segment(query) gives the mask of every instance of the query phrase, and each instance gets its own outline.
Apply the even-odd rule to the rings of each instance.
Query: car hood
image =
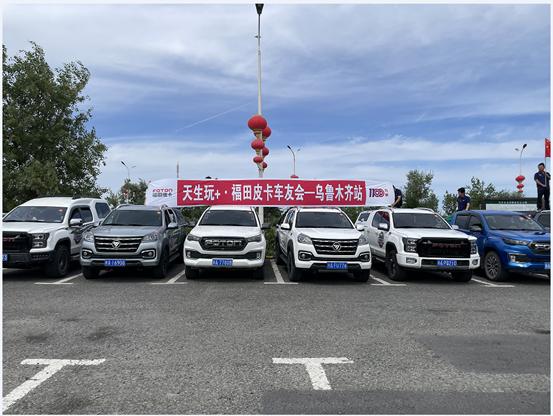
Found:
[[[320,239],[357,239],[361,236],[361,232],[355,229],[343,229],[321,228],[297,228],[298,233],[305,234],[311,238]]]
[[[153,232],[157,231],[161,231],[161,227],[149,226],[100,226],[91,230],[95,236],[116,237],[125,237],[144,236]]]
[[[47,233],[52,232],[56,230],[67,228],[66,224],[60,223],[51,223],[29,222],[2,222],[2,230],[5,231],[16,232],[39,233]]]
[[[492,235],[501,238],[505,238],[525,240],[532,241],[541,241],[550,240],[550,233],[543,231],[511,231],[491,230],[490,233]]]
[[[475,237],[469,236],[462,232],[450,229],[412,229],[400,228],[396,230],[397,234],[401,235],[408,238],[455,238],[464,239],[468,238],[471,240],[475,239]]]
[[[199,237],[252,237],[260,234],[261,232],[260,227],[229,226],[197,226],[192,229],[193,230],[189,233]]]

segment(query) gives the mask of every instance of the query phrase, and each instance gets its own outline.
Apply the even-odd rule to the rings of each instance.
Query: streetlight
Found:
[[[130,169],[137,167],[134,165],[129,168],[129,166],[123,161],[121,161],[121,163],[127,170],[127,180],[129,184],[130,182]],[[126,193],[125,191],[126,198],[125,198],[127,205],[129,201],[128,196],[128,189]]]
[[[296,174],[296,156],[294,151],[290,145],[287,145],[287,148],[291,151],[293,158],[293,173],[291,176],[292,179],[297,179],[298,177]],[[302,149],[298,148],[296,151],[297,152],[298,152]]]
[[[520,153],[519,154],[519,175],[515,179],[518,183],[517,187],[519,194],[522,194],[524,186],[522,182],[526,179],[525,178],[522,174],[522,155],[524,150],[527,146],[526,142],[520,149],[515,147],[515,151]]]

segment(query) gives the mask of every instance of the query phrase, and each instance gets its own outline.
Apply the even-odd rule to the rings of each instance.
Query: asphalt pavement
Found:
[[[550,286],[548,277],[516,276],[504,283],[493,283],[478,275],[469,283],[452,282],[446,275],[420,272],[401,284],[388,280],[381,265],[374,265],[369,283],[357,283],[345,274],[323,274],[292,285],[284,269],[267,260],[265,281],[256,281],[246,272],[216,272],[196,280],[187,280],[182,265],[174,265],[168,278],[156,281],[145,272],[107,272],[96,280],[85,280],[76,265],[66,279],[46,279],[39,270],[3,270],[3,393],[5,414],[187,414],[191,413],[274,414],[290,413],[383,414],[397,413],[472,414],[497,413],[550,414]]]

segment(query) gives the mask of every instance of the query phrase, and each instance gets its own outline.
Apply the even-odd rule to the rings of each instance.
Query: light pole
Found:
[[[131,168],[135,168],[136,166],[134,165],[129,168],[129,166],[123,161],[121,161],[121,163],[127,170],[127,180],[129,184],[130,182],[130,170]],[[129,201],[128,196],[129,192],[128,189],[126,193],[126,198],[125,198],[127,205]]]
[[[260,28],[261,16],[264,4],[255,4],[256,9],[258,17],[258,30],[256,38],[257,38],[257,61],[258,95],[258,114],[262,116],[261,82],[261,46],[260,41],[261,37],[260,32]],[[261,205],[259,208],[259,220],[262,225],[264,221],[264,210]],[[258,177],[263,179],[263,170],[262,166],[258,166]],[[261,131],[258,135],[258,139],[262,140],[263,138]]]
[[[527,146],[527,144],[523,144],[522,148],[521,149],[517,148],[515,148],[515,151],[519,152],[519,174],[522,175],[522,155],[524,150]]]
[[[296,155],[294,151],[290,145],[287,145],[287,148],[291,151],[293,158],[293,173],[291,176],[291,178],[296,179],[299,177],[296,174]],[[297,152],[298,152],[302,149],[298,148],[296,151]]]
[[[522,196],[524,186],[523,182],[525,178],[522,174],[522,155],[524,150],[527,146],[527,144],[523,144],[523,145],[520,149],[515,147],[515,151],[519,152],[519,175],[515,179],[518,183],[517,187],[519,195]]]

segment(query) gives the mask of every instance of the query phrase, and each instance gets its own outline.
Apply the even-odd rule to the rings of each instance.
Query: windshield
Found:
[[[450,229],[449,225],[439,215],[431,213],[393,213],[393,219],[395,228],[418,228],[441,229]]]
[[[62,223],[68,208],[62,207],[53,207],[49,206],[45,207],[41,206],[19,206],[3,218],[3,222],[34,222],[57,223]]]
[[[257,227],[257,222],[254,214],[252,211],[240,210],[208,210],[203,216],[199,225],[206,226],[234,226]]]
[[[535,221],[521,214],[519,215],[504,215],[484,214],[484,218],[485,218],[490,229],[495,230],[525,231],[543,231],[542,227]]]
[[[102,224],[102,225],[125,226],[154,226],[158,227],[162,225],[162,211],[146,210],[114,210],[106,217]]]
[[[340,212],[304,212],[300,211],[297,215],[296,224],[296,228],[329,228],[348,229],[352,229],[353,227],[350,221],[346,215]]]

